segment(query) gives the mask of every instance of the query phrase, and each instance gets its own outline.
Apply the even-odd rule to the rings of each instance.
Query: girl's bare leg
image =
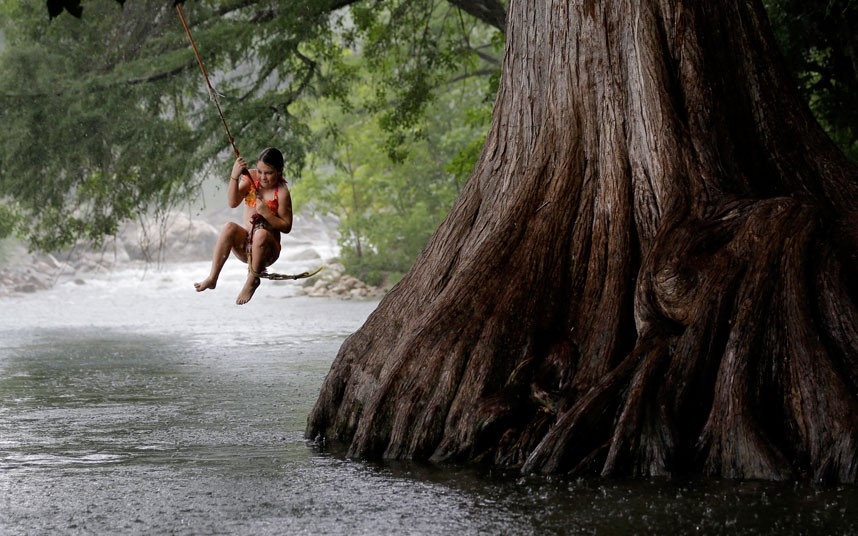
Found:
[[[224,227],[218,237],[213,254],[211,267],[209,276],[200,282],[194,283],[194,287],[199,292],[209,289],[215,289],[221,271],[229,255],[230,251],[235,251],[237,256],[243,259],[243,244],[247,231],[239,225],[233,222],[229,222]]]
[[[248,270],[247,278],[244,286],[236,299],[236,304],[242,305],[250,301],[256,289],[260,284],[260,278],[253,273],[261,273],[276,260],[277,256],[274,252],[279,253],[274,242],[275,235],[263,229],[259,229],[254,233],[251,254],[251,265]]]

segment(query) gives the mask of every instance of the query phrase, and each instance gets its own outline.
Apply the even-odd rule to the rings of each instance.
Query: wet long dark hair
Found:
[[[261,161],[277,170],[282,176],[284,168],[284,158],[282,152],[273,147],[268,147],[261,152],[257,161]]]

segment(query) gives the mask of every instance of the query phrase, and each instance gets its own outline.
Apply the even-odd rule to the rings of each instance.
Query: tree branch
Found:
[[[480,20],[498,29],[505,34],[506,22],[506,10],[500,0],[446,0],[452,5],[458,8]]]

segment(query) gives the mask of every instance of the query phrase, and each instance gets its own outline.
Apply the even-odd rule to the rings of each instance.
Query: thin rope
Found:
[[[177,2],[176,7],[183,26],[205,80],[211,99],[214,103],[221,119],[225,130],[227,134],[229,142],[233,150],[235,157],[238,158],[240,154],[234,142],[234,138],[231,133],[218,99],[218,94],[210,82],[209,76],[202,60],[196,44],[193,38],[185,17],[181,4]],[[251,180],[251,188],[253,184]]]

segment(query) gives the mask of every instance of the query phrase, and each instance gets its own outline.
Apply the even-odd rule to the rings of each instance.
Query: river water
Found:
[[[243,266],[231,259],[216,290],[197,294],[191,284],[207,273],[207,263],[128,269],[84,281],[62,281],[52,290],[0,299],[0,535],[111,534],[157,535],[396,534],[518,535],[541,534],[858,534],[858,494],[853,487],[819,490],[805,485],[737,482],[578,480],[524,476],[509,472],[407,464],[364,464],[317,450],[303,438],[307,415],[338,347],[370,314],[378,302],[296,297],[296,282],[264,282],[250,303],[241,307],[232,304],[244,278]]]

